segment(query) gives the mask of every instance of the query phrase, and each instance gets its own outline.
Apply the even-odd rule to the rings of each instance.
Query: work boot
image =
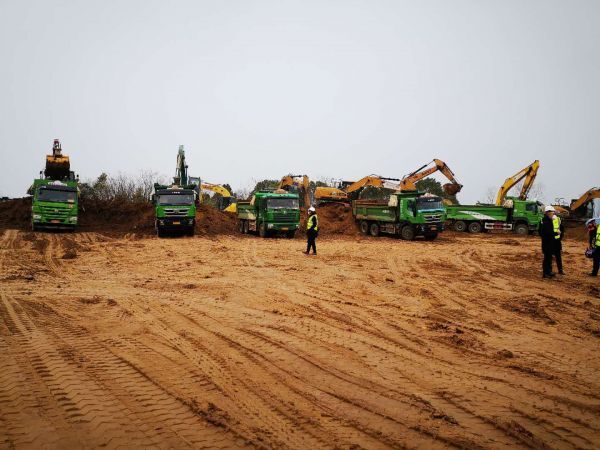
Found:
[[[588,276],[597,277],[598,275],[594,273],[589,273]]]
[[[565,274],[563,270],[561,270],[557,273],[560,275],[565,275]]]
[[[551,273],[549,274],[543,274],[543,278],[554,278],[555,276],[555,274]]]

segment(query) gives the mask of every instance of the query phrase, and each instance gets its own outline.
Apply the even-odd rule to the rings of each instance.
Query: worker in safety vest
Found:
[[[538,228],[538,232],[541,238],[542,250],[544,256],[543,259],[543,278],[551,278],[556,275],[552,272],[552,256],[555,254],[557,235],[555,231],[555,224],[553,220],[556,213],[554,208],[550,205],[545,207],[545,211],[544,216],[541,221]]]
[[[560,275],[564,275],[563,267],[562,262],[562,240],[564,233],[564,227],[562,224],[561,218],[555,212],[552,218],[553,227],[554,235],[554,254],[556,261],[557,268]]]
[[[591,219],[586,222],[588,230],[589,236],[589,247],[592,251],[593,267],[592,272],[588,275],[597,277],[600,267],[600,219]]]
[[[318,235],[319,223],[315,208],[311,206],[308,210],[307,227],[307,248],[305,254],[310,254],[311,247],[315,256],[317,254],[316,247],[316,239]]]

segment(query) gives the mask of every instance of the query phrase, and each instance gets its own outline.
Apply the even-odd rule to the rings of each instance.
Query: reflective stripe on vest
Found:
[[[555,215],[552,220],[553,224],[553,227],[555,235],[555,239],[560,239],[560,226],[561,222],[559,217]]]
[[[315,225],[314,230],[317,231],[318,231],[318,218],[316,214],[311,216],[310,216],[307,221],[307,230],[310,229],[311,229],[311,222],[314,221]]]
[[[600,224],[598,224],[596,228],[596,235],[595,244],[596,248],[600,248]]]

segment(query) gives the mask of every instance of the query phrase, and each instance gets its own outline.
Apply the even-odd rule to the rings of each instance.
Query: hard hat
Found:
[[[555,212],[555,208],[551,205],[549,205],[545,207],[545,212]]]
[[[311,212],[316,212],[316,209],[312,206],[310,207],[309,207],[308,211]]]

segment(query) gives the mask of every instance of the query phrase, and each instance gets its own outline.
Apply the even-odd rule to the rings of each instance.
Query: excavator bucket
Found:
[[[46,155],[46,164],[44,174],[46,178],[59,180],[68,178],[70,173],[70,162],[68,156],[62,156]]]
[[[443,189],[446,194],[451,195],[456,195],[462,189],[462,185],[453,183],[447,183],[443,185]]]

